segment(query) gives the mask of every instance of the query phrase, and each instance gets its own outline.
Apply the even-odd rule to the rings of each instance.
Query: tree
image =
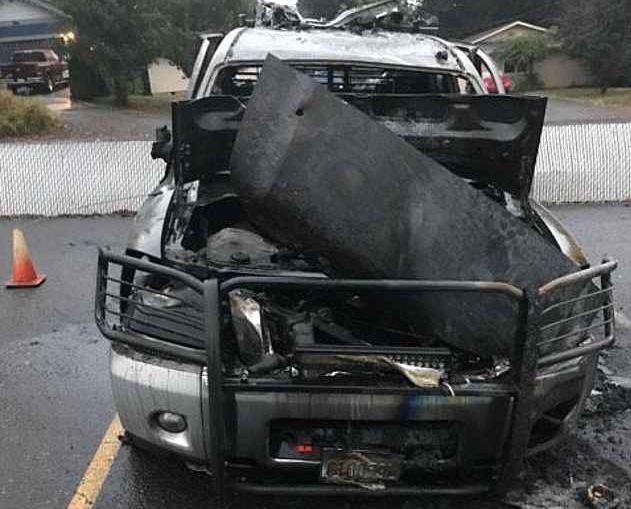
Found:
[[[170,23],[162,8],[163,2],[155,0],[58,0],[60,7],[72,17],[77,35],[75,42],[70,45],[71,57],[84,62],[90,62],[114,92],[115,104],[122,106],[127,106],[131,80],[146,69],[147,65],[160,56],[164,40],[169,32]]]
[[[441,35],[448,38],[462,38],[488,29],[497,26],[519,20],[546,26],[550,25],[558,15],[558,0],[426,0],[424,4],[426,9],[439,17],[441,29]]]
[[[534,70],[534,64],[545,59],[547,54],[547,42],[545,36],[539,35],[529,35],[511,38],[505,41],[500,44],[497,54],[500,59],[505,62],[510,62],[517,69],[525,69],[525,79],[519,86],[523,89],[532,89],[539,88],[540,81]]]
[[[189,75],[192,69],[200,33],[209,32],[225,32],[238,25],[240,14],[254,15],[255,0],[168,0],[163,3],[165,13],[169,20],[170,30],[166,37],[162,56],[168,58],[181,68]]]
[[[93,78],[95,73],[108,84],[108,88],[114,92],[115,103],[123,106],[127,104],[131,84],[144,76],[147,66],[158,57],[168,58],[190,75],[200,33],[211,31],[225,32],[237,25],[240,13],[253,14],[255,0],[55,0],[56,5],[72,17],[77,38],[70,48],[71,55],[80,68]]]
[[[559,0],[424,0],[423,7],[430,13],[437,15],[440,21],[440,34],[449,38],[461,38],[497,25],[518,20],[548,25],[557,17]],[[375,0],[298,0],[298,5],[302,14],[309,17],[320,17],[331,18],[341,10],[359,5],[370,3]]]
[[[628,71],[631,60],[631,0],[563,0],[562,11],[559,21],[559,34],[568,53],[584,61],[596,83],[600,86],[602,94],[606,93],[608,87],[629,79]]]

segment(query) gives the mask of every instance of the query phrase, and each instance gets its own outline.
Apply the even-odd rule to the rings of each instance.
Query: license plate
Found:
[[[401,474],[402,457],[398,455],[374,452],[354,451],[324,450],[322,454],[321,473],[321,481],[337,484],[372,485],[398,481]]]

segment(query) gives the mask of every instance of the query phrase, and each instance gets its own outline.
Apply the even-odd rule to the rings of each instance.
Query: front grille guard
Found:
[[[518,473],[525,455],[532,426],[531,410],[533,403],[535,378],[539,369],[597,353],[615,342],[613,291],[611,274],[617,267],[617,262],[605,260],[601,265],[554,280],[535,291],[520,289],[506,283],[492,282],[421,281],[403,280],[337,280],[296,277],[234,277],[222,281],[215,279],[200,280],[182,271],[128,256],[99,250],[95,310],[96,323],[102,334],[110,340],[170,357],[207,366],[208,378],[209,415],[208,460],[218,501],[223,500],[226,491],[224,450],[224,387],[221,356],[221,330],[222,300],[234,289],[304,289],[359,292],[370,291],[399,294],[428,293],[473,293],[501,295],[517,303],[516,354],[513,363],[516,402],[499,485],[507,485]],[[135,290],[149,291],[161,298],[173,298],[174,295],[137,285],[134,276],[138,271],[175,281],[192,291],[194,298],[180,299],[185,306],[200,313],[201,319],[191,319],[190,315],[177,310],[160,308],[157,315],[161,319],[187,323],[189,332],[204,341],[198,349],[133,331],[132,325],[140,320],[126,312],[131,304],[138,305],[131,297]],[[562,299],[568,289],[576,289],[577,285],[581,286],[579,298]],[[567,348],[544,354],[554,342]],[[173,333],[170,326],[151,324],[154,329]],[[437,493],[435,488],[418,488],[417,494]],[[579,328],[569,333],[565,331],[570,324],[579,322]],[[556,320],[549,318],[569,307],[562,318]],[[603,320],[592,324],[595,313],[602,313]],[[473,493],[470,487],[461,489],[461,494]],[[120,277],[113,273],[113,267],[119,267]],[[600,329],[603,338],[593,337]],[[594,284],[593,280],[599,280],[599,287]],[[294,492],[299,488],[287,486]],[[456,494],[452,488],[448,494]],[[313,492],[312,486],[305,491]]]

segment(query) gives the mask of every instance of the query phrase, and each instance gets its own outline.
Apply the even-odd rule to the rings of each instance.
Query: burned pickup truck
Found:
[[[382,495],[479,494],[504,486],[516,475],[524,458],[551,447],[574,426],[592,386],[598,353],[614,342],[612,260],[590,266],[576,242],[551,214],[529,198],[545,110],[545,99],[487,94],[480,74],[483,66],[499,77],[490,59],[477,50],[418,33],[344,28],[344,19],[365,20],[366,9],[342,16],[339,26],[273,25],[285,15],[272,16],[270,26],[238,29],[222,38],[210,34],[204,39],[191,84],[190,99],[173,105],[173,139],[164,131],[153,152],[168,161],[165,177],[137,215],[126,254],[100,252],[96,302],[97,326],[112,343],[111,361],[113,393],[121,421],[133,443],[175,453],[196,468],[208,470],[219,498],[230,488],[255,493]]]

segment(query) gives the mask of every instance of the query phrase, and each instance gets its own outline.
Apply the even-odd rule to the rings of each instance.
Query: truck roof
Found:
[[[379,31],[358,33],[340,30],[309,29],[305,30],[283,30],[263,28],[240,28],[229,35],[224,42],[230,46],[225,49],[224,63],[263,61],[270,52],[282,60],[293,61],[309,61],[338,62],[401,67],[426,68],[449,71],[463,71],[460,63],[451,51],[452,45],[438,38],[422,34]],[[438,52],[443,52],[442,57],[437,57]]]

